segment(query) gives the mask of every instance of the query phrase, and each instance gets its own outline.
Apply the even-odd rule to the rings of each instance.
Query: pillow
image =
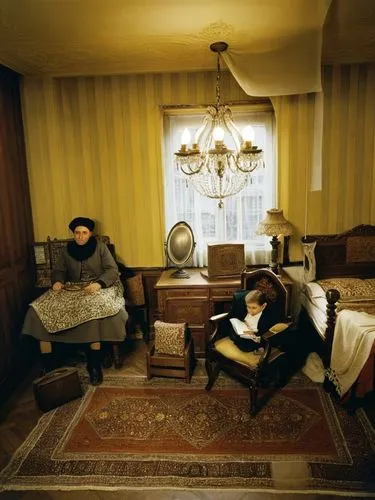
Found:
[[[137,274],[134,276],[126,279],[126,293],[127,297],[132,305],[136,306],[140,306],[145,304],[145,300],[144,289],[143,285],[142,274]]]
[[[308,282],[310,283],[305,283],[303,289],[306,296],[313,299],[314,298],[321,298],[321,297],[325,298],[325,292],[322,287],[317,283],[319,282]]]
[[[304,254],[303,266],[304,276],[304,282],[307,283],[314,281],[316,277],[316,267],[315,248],[317,243],[318,242],[311,237],[305,236],[302,240],[302,246]]]
[[[326,313],[327,309],[327,304],[328,304],[327,300],[325,296],[321,296],[323,297],[313,297],[309,298],[309,300],[313,306],[314,306],[324,313]]]
[[[358,297],[348,298],[343,300],[339,300],[337,304],[337,312],[345,309],[360,312],[364,312],[375,316],[375,296],[370,296],[368,297]]]
[[[325,291],[329,289],[335,289],[339,291],[341,299],[352,297],[357,297],[362,296],[367,297],[375,294],[375,290],[373,285],[370,280],[365,280],[357,278],[332,278],[328,279],[320,280],[318,282]]]
[[[161,321],[157,321],[154,323],[155,337],[155,351],[159,354],[165,354],[183,357],[184,355],[186,328],[186,323],[166,323]]]
[[[232,340],[227,337],[215,342],[215,349],[221,354],[227,358],[245,365],[251,368],[255,369],[259,363],[260,359],[261,359],[260,355],[255,352],[257,351],[247,352],[241,351],[234,343]]]
[[[364,263],[375,262],[375,236],[354,236],[352,237],[348,237],[347,241],[346,250],[346,263]]]

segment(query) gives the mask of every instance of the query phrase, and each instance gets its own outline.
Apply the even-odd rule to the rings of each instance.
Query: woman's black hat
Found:
[[[92,232],[95,226],[95,222],[92,219],[84,217],[76,217],[70,222],[69,226],[68,226],[71,231],[74,232],[75,228],[79,226],[83,226],[87,228],[88,230]]]

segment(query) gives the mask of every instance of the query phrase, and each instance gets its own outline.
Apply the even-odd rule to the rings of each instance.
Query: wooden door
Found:
[[[23,368],[27,369],[31,358],[28,352],[23,349],[20,340],[20,332],[26,309],[31,295],[33,280],[33,265],[32,256],[33,234],[31,209],[24,143],[24,138],[20,104],[19,83],[19,75],[5,67],[0,66],[0,224],[0,233],[1,237],[0,252],[0,399],[4,398],[25,374]]]

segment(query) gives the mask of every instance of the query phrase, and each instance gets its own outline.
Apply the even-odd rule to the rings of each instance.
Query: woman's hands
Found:
[[[64,288],[64,284],[58,281],[53,284],[52,289],[54,291],[59,291],[63,289]]]
[[[101,283],[94,282],[84,288],[85,292],[91,294],[93,294],[99,291],[102,287],[100,284]]]
[[[93,294],[99,291],[102,287],[100,283],[96,282],[92,283],[91,283],[87,286],[83,288],[86,293]],[[60,282],[55,282],[52,287],[53,292],[54,291],[60,291],[64,288],[64,284]]]

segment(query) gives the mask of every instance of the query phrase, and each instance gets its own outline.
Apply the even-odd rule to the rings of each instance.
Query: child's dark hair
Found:
[[[262,291],[256,289],[251,291],[245,296],[245,300],[246,304],[251,303],[255,303],[259,305],[264,305],[267,301],[267,299],[265,295]]]

